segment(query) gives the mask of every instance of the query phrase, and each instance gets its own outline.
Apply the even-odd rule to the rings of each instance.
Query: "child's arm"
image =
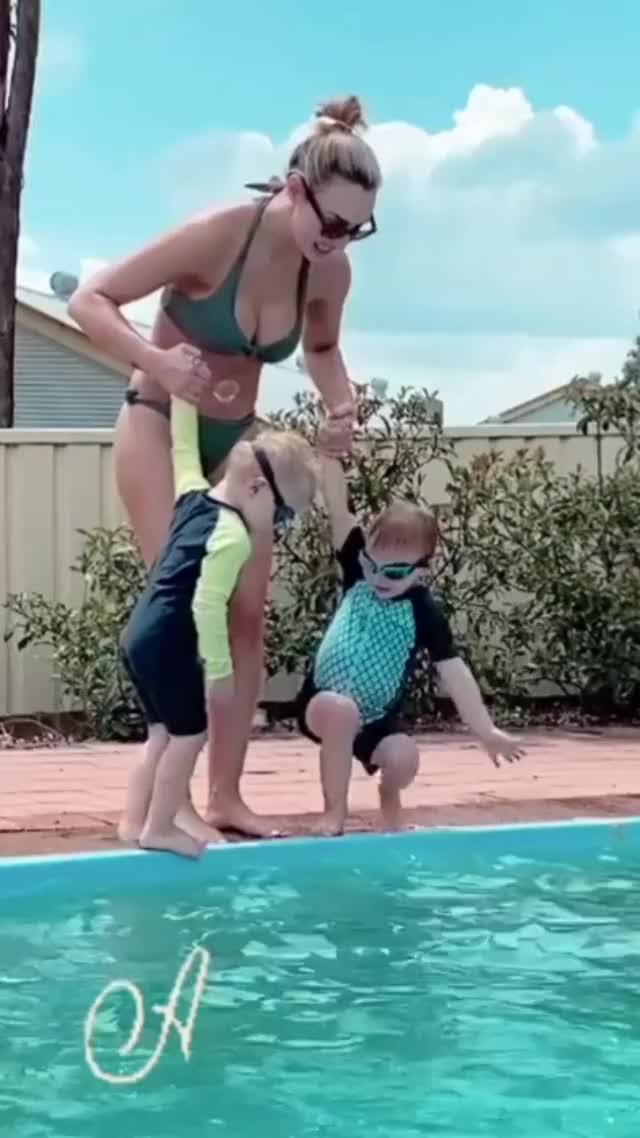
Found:
[[[462,720],[482,743],[495,765],[499,765],[497,756],[502,755],[509,761],[520,758],[522,752],[518,741],[495,727],[484,702],[475,678],[466,664],[460,657],[448,619],[428,590],[424,590],[415,601],[419,647],[427,648],[445,690],[453,702]]]
[[[198,412],[196,406],[173,396],[171,402],[171,440],[175,495],[176,501],[184,494],[190,491],[209,490],[210,485],[203,472],[200,458],[198,436]]]
[[[228,695],[233,673],[228,627],[228,606],[242,568],[248,559],[251,551],[250,539],[241,520],[231,511],[223,510],[207,545],[207,551],[202,563],[199,579],[195,590],[192,608],[197,635],[199,656],[203,664],[207,692],[215,697],[217,690]]]
[[[468,667],[462,659],[456,657],[437,661],[436,667],[444,688],[452,700],[462,720],[482,743],[495,765],[499,765],[498,758],[501,754],[509,761],[520,758],[523,753],[518,740],[495,727],[487,709],[475,678]]]
[[[322,493],[331,524],[333,545],[335,549],[341,549],[350,533],[357,524],[357,520],[351,512],[348,505],[347,483],[343,465],[339,459],[332,458],[320,451],[320,483]]]

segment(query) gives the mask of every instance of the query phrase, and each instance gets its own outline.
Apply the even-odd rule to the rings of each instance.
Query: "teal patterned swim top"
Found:
[[[335,692],[349,697],[357,704],[364,725],[375,722],[397,709],[402,701],[413,674],[419,652],[425,648],[434,663],[457,657],[458,653],[448,621],[426,586],[419,584],[397,598],[381,599],[364,578],[361,555],[365,547],[364,534],[360,526],[355,526],[336,556],[342,571],[342,599],[321,642],[313,665],[312,676],[315,689]]]

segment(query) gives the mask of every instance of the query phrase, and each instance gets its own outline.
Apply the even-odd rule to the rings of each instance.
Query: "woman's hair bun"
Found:
[[[323,119],[329,126],[331,122],[348,130],[353,130],[367,127],[361,102],[354,94],[342,99],[335,98],[324,103],[317,109],[316,116],[320,121],[319,126],[324,126]]]

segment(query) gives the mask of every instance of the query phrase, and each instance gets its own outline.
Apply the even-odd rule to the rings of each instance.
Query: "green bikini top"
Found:
[[[243,247],[224,281],[214,293],[199,299],[189,298],[172,286],[164,290],[161,299],[162,308],[180,331],[196,346],[202,349],[225,354],[250,356],[264,363],[276,363],[292,355],[300,339],[309,268],[309,262],[303,258],[297,281],[297,314],[295,326],[286,337],[270,344],[258,344],[254,338],[248,339],[239,327],[235,314],[236,297],[243,269],[250,247],[270,198],[265,196],[257,205],[256,213]]]

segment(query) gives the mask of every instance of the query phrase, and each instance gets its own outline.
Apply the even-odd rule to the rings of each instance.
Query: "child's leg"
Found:
[[[321,740],[320,763],[321,779],[325,809],[324,813],[313,828],[315,832],[327,836],[337,835],[343,831],[348,809],[348,791],[351,772],[354,740],[360,726],[360,715],[355,703],[347,697],[331,692],[320,692],[313,697],[306,710],[306,722],[310,731]]]
[[[149,725],[147,741],[141,757],[136,763],[129,778],[125,811],[118,827],[118,836],[124,842],[137,842],[143,830],[151,800],[157,765],[167,745],[169,738],[168,732],[162,724],[155,723]]]
[[[395,734],[386,737],[378,744],[371,757],[371,762],[380,769],[379,797],[382,816],[385,828],[395,830],[401,827],[401,806],[400,791],[409,786],[416,776],[419,765],[419,752],[414,740],[403,734]]]
[[[163,850],[193,857],[200,856],[206,843],[193,838],[176,824],[176,815],[187,799],[190,781],[197,758],[205,738],[205,732],[196,735],[182,736],[170,735],[166,746],[157,764],[150,804],[145,824],[139,842],[143,848]]]

